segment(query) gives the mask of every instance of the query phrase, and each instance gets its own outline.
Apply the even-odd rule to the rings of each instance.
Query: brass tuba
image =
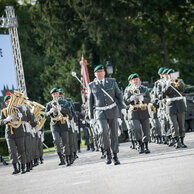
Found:
[[[21,117],[20,119],[18,115],[20,112],[20,111],[18,107],[22,106],[24,103],[24,99],[23,94],[17,91],[13,91],[15,92],[15,94],[11,94],[11,98],[9,104],[7,108],[8,115],[12,116],[12,118],[9,124],[11,126],[14,128],[18,128],[22,123]]]
[[[33,112],[37,123],[36,128],[37,129],[39,128],[40,129],[42,128],[46,120],[45,116],[45,112],[43,112],[45,108],[44,106],[38,103],[33,101],[32,103],[34,108],[33,107]]]

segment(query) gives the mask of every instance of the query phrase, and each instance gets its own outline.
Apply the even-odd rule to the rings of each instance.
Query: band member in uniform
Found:
[[[184,148],[188,147],[184,144],[185,130],[185,125],[184,127],[185,119],[186,105],[186,101],[185,97],[182,96],[182,92],[183,92],[185,87],[182,79],[178,79],[178,77],[175,78],[172,76],[175,70],[169,69],[166,76],[169,78],[166,81],[163,90],[163,97],[166,98],[166,111],[169,116],[170,127],[172,135],[173,140],[175,143],[175,148],[179,148],[180,147]]]
[[[71,164],[70,148],[69,143],[69,142],[68,121],[70,112],[68,108],[64,106],[64,102],[59,100],[59,93],[57,88],[53,88],[50,92],[51,95],[53,99],[51,102],[47,103],[45,111],[45,116],[47,117],[51,117],[51,121],[50,125],[53,137],[55,147],[57,151],[60,161],[59,165],[64,165],[65,163],[65,158],[66,156],[67,166],[70,166]],[[63,152],[61,149],[61,139],[62,141]]]
[[[103,139],[104,148],[107,153],[107,159],[106,164],[111,164],[112,162],[112,158],[111,149],[112,149],[114,164],[117,165],[121,163],[118,159],[117,153],[119,152],[118,143],[118,123],[117,119],[119,116],[119,108],[121,111],[121,109],[125,110],[125,107],[123,103],[123,97],[115,79],[111,78],[105,78],[105,73],[103,65],[98,65],[94,70],[94,74],[96,78],[94,81],[89,84],[88,93],[88,107],[89,111],[88,113],[91,121],[89,122],[94,123],[94,119],[96,119],[98,123],[100,129],[100,133],[102,133]],[[110,142],[111,139],[111,144]]]
[[[9,96],[5,96],[4,100],[6,107],[1,112],[0,125],[4,125],[7,127],[5,128],[6,134],[6,138],[8,146],[8,148],[12,162],[14,170],[12,174],[16,174],[20,172],[20,168],[19,170],[17,166],[18,161],[18,159],[21,164],[22,170],[22,174],[26,172],[25,169],[26,159],[25,150],[25,146],[24,139],[25,135],[22,123],[19,122],[19,120],[14,122],[14,124],[18,124],[15,122],[18,122],[19,127],[15,128],[9,124],[11,123],[13,118],[10,114],[9,116],[8,108],[12,108],[8,106],[12,97],[8,95]],[[21,108],[17,107],[18,111],[17,115],[21,120],[22,121],[26,121],[24,120],[23,120],[23,116]]]
[[[140,154],[143,153],[150,153],[150,151],[148,148],[148,143],[150,140],[150,132],[149,115],[147,105],[150,101],[150,97],[149,93],[148,88],[141,85],[141,83],[138,73],[137,75],[136,73],[131,75],[131,86],[126,89],[124,95],[124,100],[125,104],[129,106],[129,114],[128,116],[132,123],[134,129],[135,137],[137,141],[139,144],[139,148],[138,150]],[[145,151],[144,148],[144,143],[145,145]]]

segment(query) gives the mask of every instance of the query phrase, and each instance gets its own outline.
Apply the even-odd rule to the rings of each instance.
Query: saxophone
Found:
[[[22,106],[23,106],[24,102],[24,98],[23,94],[17,91],[15,91],[14,90],[15,94],[11,94],[11,98],[9,104],[7,108],[8,115],[12,116],[12,118],[9,124],[7,124],[14,128],[18,128],[22,123],[22,121],[20,117],[18,115],[20,112],[19,108],[17,107]]]

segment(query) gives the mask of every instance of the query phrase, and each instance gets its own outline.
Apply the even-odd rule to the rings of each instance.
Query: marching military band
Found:
[[[115,78],[105,78],[105,71],[103,65],[98,65],[94,70],[95,79],[88,85],[88,94],[87,105],[82,107],[81,113],[75,109],[74,104],[71,98],[65,98],[63,89],[53,88],[50,92],[52,100],[46,104],[46,107],[30,101],[23,95],[18,93],[5,96],[4,101],[6,106],[1,112],[0,125],[5,125],[5,136],[14,170],[13,174],[29,172],[33,167],[43,162],[43,150],[44,132],[43,127],[46,119],[50,118],[50,129],[52,133],[53,141],[56,151],[59,157],[59,165],[71,166],[78,157],[76,152],[80,152],[80,129],[83,129],[88,150],[97,151],[101,150],[102,155],[101,158],[106,158],[106,164],[111,164],[113,160],[114,165],[119,165],[120,163],[118,156],[119,151],[118,130],[121,123],[117,118],[121,118],[126,124],[132,149],[136,149],[139,154],[148,154],[151,152],[149,148],[149,143],[154,142],[158,144],[166,144],[169,146],[173,146],[177,149],[187,147],[184,142],[185,133],[184,122],[186,107],[186,100],[182,93],[184,90],[184,82],[174,70],[161,67],[158,71],[160,78],[154,85],[151,91],[146,86],[142,85],[140,77],[136,72],[128,76],[128,84],[122,95]]]

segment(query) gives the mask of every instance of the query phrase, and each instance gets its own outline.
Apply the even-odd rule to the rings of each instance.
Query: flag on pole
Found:
[[[87,101],[87,89],[90,82],[87,68],[87,60],[84,60],[84,58],[82,54],[82,58],[80,62],[81,70],[81,81],[83,86],[82,87],[81,93],[82,99],[83,104],[85,105]],[[84,86],[86,87],[83,87]]]

